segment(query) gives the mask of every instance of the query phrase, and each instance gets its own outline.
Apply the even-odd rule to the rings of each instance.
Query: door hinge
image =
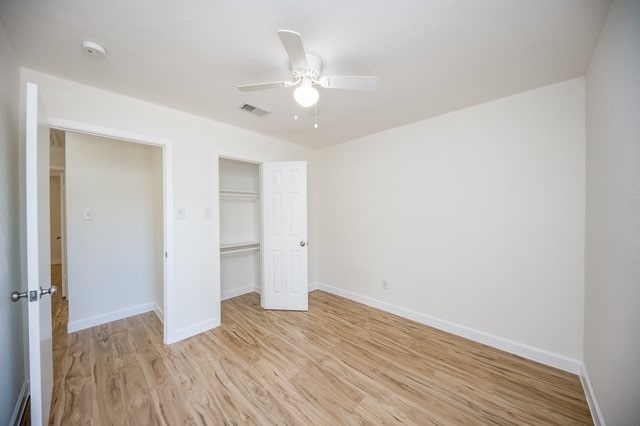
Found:
[[[168,258],[168,252],[165,252],[165,258]]]

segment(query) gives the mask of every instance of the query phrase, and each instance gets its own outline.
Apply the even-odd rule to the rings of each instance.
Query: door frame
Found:
[[[66,183],[65,166],[50,165],[50,172],[51,176],[57,176],[60,181],[59,199],[60,207],[59,211],[60,217],[60,231],[61,235],[60,245],[61,267],[62,271],[61,284],[62,297],[67,298],[68,300],[68,295],[66,281],[66,271],[67,267],[66,260],[66,201],[65,187]]]
[[[258,164],[260,168],[259,173],[259,179],[262,179],[262,164],[270,160],[250,156],[240,153],[236,153],[225,151],[216,151],[213,152],[213,176],[212,180],[213,184],[213,217],[216,221],[214,228],[213,242],[214,264],[215,271],[214,276],[214,289],[217,299],[215,303],[217,322],[219,326],[221,323],[221,305],[222,301],[221,290],[220,239],[220,202],[219,159],[225,159],[239,161],[250,163]],[[262,267],[260,273],[260,287],[262,293],[263,287]],[[262,209],[262,199],[260,202],[260,209]],[[262,257],[262,247],[259,255]]]
[[[174,262],[174,234],[173,211],[173,144],[171,140],[148,135],[138,134],[100,126],[53,117],[49,117],[50,128],[66,131],[114,139],[159,147],[163,150],[163,194],[164,216],[164,271],[163,276],[164,280],[163,315],[163,340],[166,345],[175,341],[174,298],[175,291],[173,278]]]

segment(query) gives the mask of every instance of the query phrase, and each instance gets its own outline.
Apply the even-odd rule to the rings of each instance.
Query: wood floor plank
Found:
[[[150,387],[146,379],[143,371],[134,353],[123,357],[123,388],[122,388],[127,416],[131,425],[142,425],[159,424],[159,419],[155,407],[151,400]]]
[[[94,418],[98,418],[103,419],[104,424],[108,424],[121,425],[128,424],[127,410],[125,405],[123,391],[124,382],[123,371],[123,365],[121,359],[117,357],[117,354],[113,348],[111,354],[100,353],[92,357],[92,367],[95,390],[97,397],[94,406]]]
[[[309,295],[309,312],[266,311],[260,308],[259,295],[252,293],[224,301],[222,305],[222,326],[169,346],[163,344],[163,325],[153,312],[140,315],[70,334],[66,333],[68,306],[58,293],[53,299],[54,393],[50,421],[52,425],[81,424],[180,425],[267,424],[416,424],[420,425],[477,424],[593,424],[579,377],[324,292],[314,291]],[[53,267],[52,272],[55,278],[60,270]]]

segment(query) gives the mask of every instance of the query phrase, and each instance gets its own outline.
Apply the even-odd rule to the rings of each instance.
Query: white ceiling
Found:
[[[333,144],[552,83],[584,75],[609,6],[610,0],[318,0],[273,0],[267,1],[215,0],[120,0],[98,1],[76,0],[1,0],[0,16],[22,66],[206,117],[314,148]],[[247,93],[235,89],[240,84],[289,79],[288,58],[275,31],[287,28],[301,33],[307,50],[323,59],[324,74],[378,74],[380,87],[372,93],[320,89],[318,130],[313,128],[313,121],[293,100],[291,88]],[[108,57],[99,59],[88,56],[80,49],[82,40],[95,40],[107,48]],[[237,109],[244,102],[272,111],[266,118],[258,118]],[[292,115],[303,112],[303,118],[294,122]]]

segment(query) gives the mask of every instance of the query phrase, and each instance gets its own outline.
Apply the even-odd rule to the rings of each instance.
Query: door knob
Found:
[[[48,294],[52,296],[57,292],[57,287],[55,286],[51,286],[51,287],[47,289],[42,289],[44,288],[40,287],[40,297],[42,297],[44,295]]]
[[[22,298],[27,298],[29,294],[29,292],[27,291],[21,292],[15,291],[11,293],[9,298],[12,302],[16,302],[20,300]]]
[[[17,302],[21,299],[24,298],[28,298],[30,302],[33,302],[38,300],[38,292],[34,290],[30,291],[26,291],[22,292],[15,291],[11,293],[9,299],[13,302]]]
[[[305,241],[301,241],[300,244],[301,247],[303,247],[307,244],[306,243]]]

